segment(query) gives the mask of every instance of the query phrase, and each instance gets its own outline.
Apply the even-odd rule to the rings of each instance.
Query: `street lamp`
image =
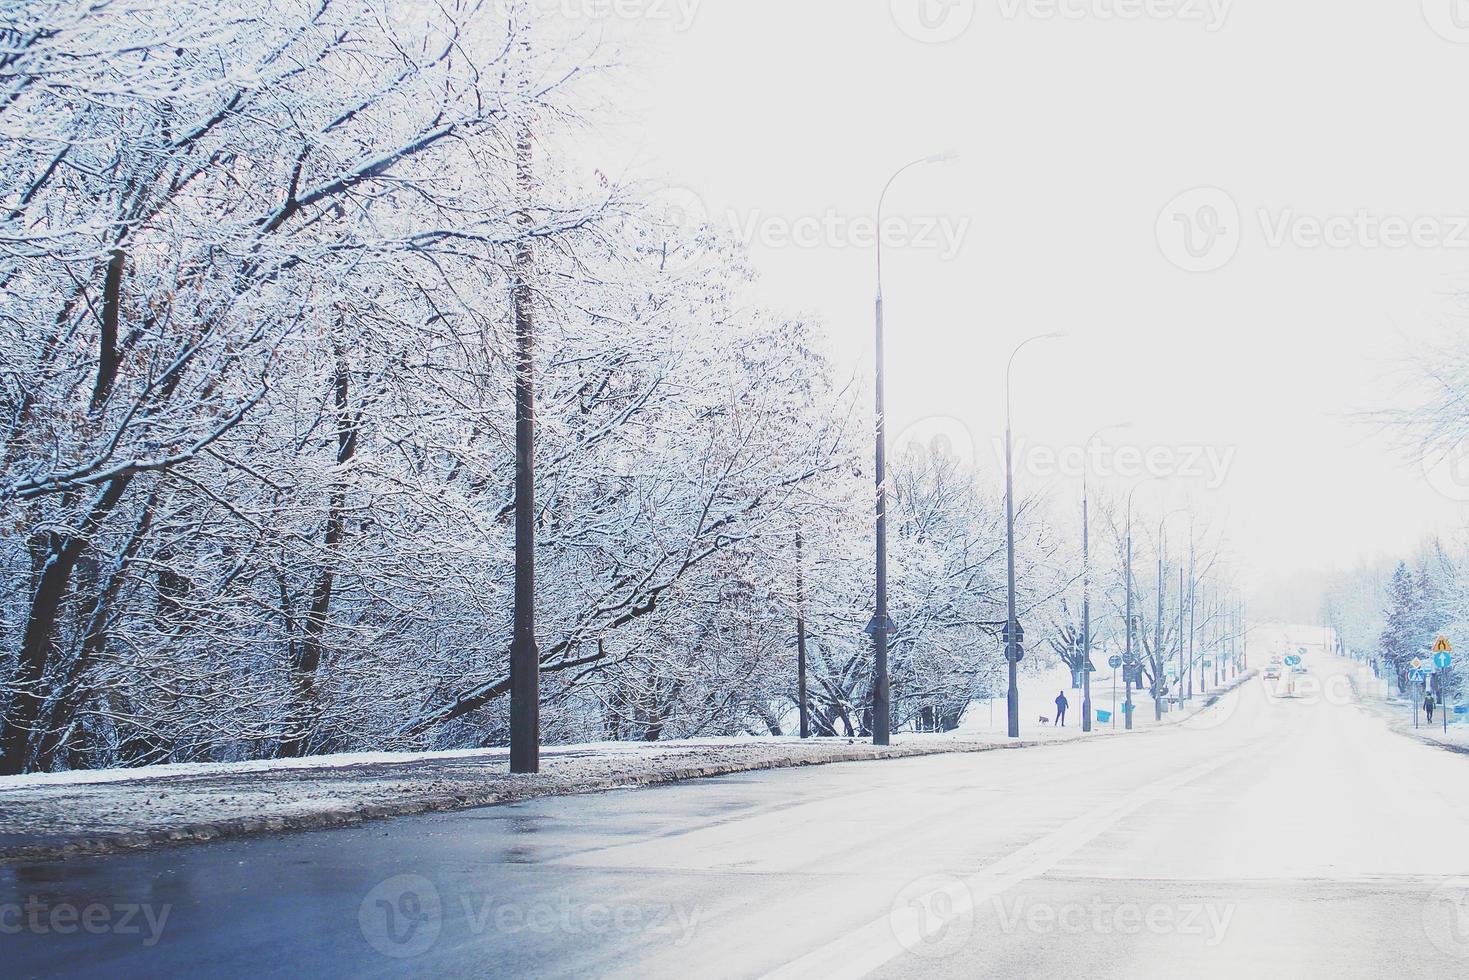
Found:
[[[1006,499],[1007,555],[1007,618],[1004,637],[1008,670],[1008,734],[1010,738],[1019,738],[1019,705],[1017,668],[1021,650],[1016,608],[1015,577],[1015,559],[1011,396],[1012,388],[1013,365],[1018,354],[1027,346],[1038,341],[1065,338],[1065,332],[1053,332],[1028,338],[1014,348],[1007,363],[1006,376],[1006,419],[1005,442]]]
[[[1091,697],[1091,648],[1089,598],[1089,503],[1088,476],[1089,468],[1086,463],[1086,451],[1097,438],[1105,432],[1117,429],[1131,428],[1131,422],[1126,422],[1100,428],[1089,437],[1084,446],[1082,474],[1083,482],[1083,609],[1082,638],[1083,692],[1083,733],[1091,733],[1093,725],[1093,715]]]
[[[1133,605],[1133,577],[1132,573],[1133,539],[1132,507],[1133,497],[1140,487],[1162,477],[1150,477],[1135,485],[1128,494],[1126,506],[1126,562],[1125,579],[1126,601],[1125,607],[1126,625],[1126,640],[1124,660],[1125,680],[1125,699],[1124,704],[1125,726],[1128,731],[1133,729],[1132,681],[1135,664],[1133,649],[1133,632],[1134,628]]]
[[[1163,652],[1163,620],[1165,605],[1166,528],[1168,519],[1179,514],[1188,513],[1188,508],[1184,507],[1167,512],[1160,518],[1158,540],[1157,581],[1157,612],[1155,624],[1154,668],[1153,695],[1155,706],[1155,721],[1162,721],[1162,706],[1160,689],[1162,685],[1162,674],[1165,663]]]
[[[876,584],[875,613],[869,629],[874,641],[875,661],[872,695],[872,728],[874,745],[884,746],[890,743],[890,688],[888,668],[888,636],[890,628],[887,605],[886,493],[885,480],[886,459],[884,385],[884,302],[882,282],[882,213],[888,191],[900,175],[917,165],[942,163],[957,158],[954,153],[941,153],[914,160],[895,171],[885,185],[879,198],[877,213],[877,279],[875,345],[876,428],[875,435],[876,533]]]

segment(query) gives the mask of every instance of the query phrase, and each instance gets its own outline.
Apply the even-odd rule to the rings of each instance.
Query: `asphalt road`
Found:
[[[1461,977],[1469,975],[1469,758],[1402,738],[1352,701],[1334,663],[1319,662],[1302,696],[1289,699],[1256,681],[1212,711],[1173,730],[1024,750],[754,773],[677,785],[396,820],[354,828],[46,864],[0,866],[0,974],[7,976],[553,977],[856,977]]]

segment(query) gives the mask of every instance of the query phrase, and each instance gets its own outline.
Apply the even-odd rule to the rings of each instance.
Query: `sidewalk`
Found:
[[[1436,712],[1433,725],[1429,725],[1419,709],[1417,728],[1414,723],[1414,705],[1409,699],[1398,694],[1392,681],[1375,677],[1370,667],[1355,661],[1337,658],[1338,666],[1345,671],[1350,680],[1353,691],[1364,708],[1380,718],[1396,733],[1457,752],[1469,753],[1469,722],[1464,721],[1464,716],[1447,715],[1449,723],[1445,732],[1443,716]]]
[[[859,739],[735,738],[652,743],[600,743],[543,749],[542,772],[534,776],[508,774],[508,749],[409,754],[375,753],[242,763],[169,765],[134,769],[0,777],[0,860],[53,858],[258,834],[344,826],[374,819],[509,803],[533,798],[623,789],[750,771],[836,763],[1015,749],[1072,743],[1084,738],[1077,723],[1066,729],[1043,728],[1023,718],[1022,738],[1014,741],[995,731],[897,735],[889,747],[879,748]],[[1153,726],[1151,705],[1137,704],[1138,735],[1158,734],[1205,709],[1167,715],[1161,728]],[[1101,727],[1090,738],[1110,738],[1128,733]]]

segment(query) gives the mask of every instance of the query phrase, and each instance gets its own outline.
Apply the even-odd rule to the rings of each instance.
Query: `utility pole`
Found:
[[[1133,729],[1133,709],[1132,694],[1134,671],[1138,664],[1134,653],[1133,636],[1134,627],[1133,604],[1133,499],[1136,492],[1143,484],[1159,478],[1152,477],[1133,486],[1127,495],[1126,512],[1126,569],[1125,576],[1126,598],[1126,638],[1124,662],[1125,676],[1125,695],[1124,710],[1126,715],[1125,722],[1127,730]]]
[[[807,677],[807,640],[804,614],[805,596],[803,568],[803,532],[798,529],[795,538],[796,568],[796,587],[798,686],[797,690],[800,736],[804,740],[810,738],[808,704]]]
[[[1086,468],[1084,463],[1083,470],[1083,592],[1082,625],[1083,715],[1082,731],[1090,734],[1093,726],[1092,718],[1093,714],[1091,696],[1091,648],[1089,594],[1089,505],[1087,485]]]
[[[1163,711],[1162,707],[1163,671],[1164,662],[1163,647],[1163,627],[1165,582],[1164,549],[1162,534],[1162,526],[1160,525],[1159,551],[1157,565],[1157,605],[1153,659],[1154,670],[1153,693],[1155,708],[1155,721],[1161,721]]]
[[[882,216],[886,195],[895,181],[906,171],[921,164],[944,162],[953,158],[953,154],[937,154],[910,162],[894,172],[885,185],[879,198],[877,213],[878,234],[876,243],[877,283],[875,310],[875,483],[876,487],[875,612],[869,630],[874,642],[874,670],[871,711],[873,744],[880,746],[890,745],[889,619],[887,597],[887,524],[884,362],[884,299],[882,277]]]
[[[1222,684],[1222,676],[1221,669],[1222,665],[1223,643],[1225,625],[1222,619],[1222,607],[1217,587],[1214,592],[1214,609],[1212,618],[1216,620],[1216,627],[1215,638],[1216,651],[1212,659],[1214,674],[1214,683],[1216,688]]]
[[[532,164],[532,125],[527,82],[521,82],[521,120],[517,139],[516,172],[521,199],[520,236],[515,250],[513,296],[516,349],[515,394],[515,467],[514,486],[515,540],[513,634],[511,649],[510,764],[511,773],[528,774],[539,772],[539,655],[535,632],[535,405],[532,219],[530,208],[534,187]],[[528,80],[530,48],[528,33],[522,49],[528,63],[524,67]]]
[[[1194,677],[1196,653],[1195,635],[1196,631],[1196,592],[1197,588],[1196,571],[1196,555],[1194,537],[1191,528],[1190,543],[1188,601],[1188,675],[1187,679],[1188,691],[1187,697],[1191,702],[1194,697]]]
[[[1184,698],[1183,688],[1186,669],[1184,658],[1184,622],[1185,610],[1184,591],[1185,583],[1184,579],[1185,573],[1182,562],[1180,561],[1179,573],[1177,642],[1178,650],[1178,705],[1182,710]]]
[[[1133,730],[1132,690],[1134,654],[1133,649],[1133,618],[1132,541],[1131,494],[1129,494],[1127,512],[1127,532],[1125,586],[1126,590],[1126,637],[1124,663],[1125,698],[1124,703],[1125,725],[1127,730]]]
[[[1089,544],[1089,470],[1084,457],[1083,468],[1083,628],[1083,733],[1090,733],[1093,729],[1093,712],[1091,694],[1091,648],[1089,586],[1090,579]],[[1093,441],[1104,432],[1110,429],[1130,428],[1131,422],[1100,428],[1088,439],[1085,448],[1088,452]],[[1115,683],[1113,708],[1115,713]]]
[[[1015,551],[1011,392],[1014,360],[1026,346],[1038,341],[1064,337],[1064,333],[1054,332],[1029,338],[1015,347],[1007,363],[1006,380],[1005,468],[1006,474],[1007,590],[1007,624],[1005,633],[1008,668],[1008,737],[1016,738],[1020,737],[1019,722],[1018,663],[1023,655],[1020,626],[1018,622],[1015,580]]]

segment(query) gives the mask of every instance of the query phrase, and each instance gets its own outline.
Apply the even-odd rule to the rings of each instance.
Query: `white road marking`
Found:
[[[976,904],[996,897],[1020,882],[1043,875],[1055,865],[1144,806],[1257,750],[1253,744],[1159,781],[1113,805],[1078,818],[961,881],[915,898],[906,908],[895,909],[767,974],[762,980],[809,980],[813,978],[852,980],[866,976],[893,959],[919,947],[935,930],[932,909],[945,909],[939,929],[956,919],[973,914]]]

